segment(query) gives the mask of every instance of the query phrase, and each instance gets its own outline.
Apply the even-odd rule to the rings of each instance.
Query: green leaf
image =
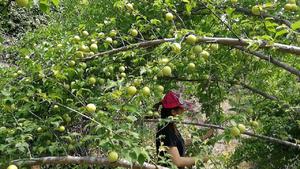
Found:
[[[49,0],[40,0],[40,5],[39,3],[40,8],[42,11],[47,13],[50,12],[50,7],[48,1]]]
[[[145,154],[141,153],[140,155],[139,153],[138,160],[139,164],[141,164],[141,165],[146,161],[146,157]]]
[[[55,6],[57,9],[59,6],[60,0],[52,0],[52,2]]]
[[[88,5],[89,3],[89,1],[87,0],[81,0],[80,4],[84,5]]]
[[[276,38],[283,35],[288,33],[288,30],[284,29],[276,33],[275,38]]]
[[[226,10],[226,14],[230,16],[235,10],[234,8],[227,8]]]
[[[292,24],[291,23],[291,28],[294,30],[296,30],[300,28],[300,21],[298,21],[296,22]]]

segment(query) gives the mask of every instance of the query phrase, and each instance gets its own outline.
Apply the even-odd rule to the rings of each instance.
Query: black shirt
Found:
[[[164,157],[166,152],[162,151],[159,152],[159,148],[162,142],[164,146],[171,147],[177,147],[178,150],[181,157],[183,157],[185,154],[184,140],[179,132],[176,128],[172,127],[173,124],[170,124],[169,122],[169,124],[158,126],[158,130],[156,134],[156,150],[159,157]],[[171,167],[164,164],[160,164],[167,167]],[[178,168],[181,169],[185,169],[183,168]]]

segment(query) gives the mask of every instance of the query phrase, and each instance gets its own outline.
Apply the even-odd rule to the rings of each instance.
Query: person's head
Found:
[[[164,97],[161,102],[160,102],[155,106],[158,111],[159,105],[162,105],[161,114],[161,118],[167,118],[170,116],[176,116],[182,114],[183,112],[191,107],[191,104],[186,101],[182,100],[179,94],[176,93],[172,91],[168,91]]]

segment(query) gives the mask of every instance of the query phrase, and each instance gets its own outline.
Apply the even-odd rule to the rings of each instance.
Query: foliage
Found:
[[[144,0],[131,2],[123,0],[81,1],[67,0],[61,2],[57,12],[51,13],[51,5],[45,10],[40,4],[40,8],[49,15],[49,25],[27,32],[15,46],[0,48],[0,54],[8,53],[14,56],[16,66],[1,71],[0,91],[0,124],[0,168],[7,166],[9,161],[15,159],[53,155],[57,156],[68,155],[105,155],[110,151],[117,151],[120,157],[141,163],[146,162],[157,163],[154,141],[155,124],[147,124],[143,120],[154,104],[159,101],[165,92],[171,89],[184,89],[183,95],[187,98],[193,96],[198,99],[201,105],[201,113],[207,116],[209,122],[230,128],[239,123],[245,124],[250,131],[294,142],[299,140],[299,95],[300,87],[296,77],[267,62],[262,61],[231,47],[211,44],[201,44],[202,49],[209,52],[210,56],[195,53],[194,44],[185,43],[184,38],[187,33],[193,33],[200,37],[208,36],[221,37],[246,38],[266,40],[270,43],[297,44],[298,32],[297,28],[298,12],[283,11],[284,2],[265,3],[263,9],[272,16],[278,14],[294,23],[291,28],[282,25],[269,17],[264,18],[239,12],[238,7],[249,9],[256,4],[263,5],[264,1],[245,1],[235,4],[223,0],[209,1],[181,0],[154,0],[148,1]],[[273,168],[299,165],[299,151],[267,143],[261,140],[238,137],[240,145],[230,159],[218,154],[223,167],[233,167],[244,161],[251,161],[260,168]],[[97,53],[140,42],[172,37],[176,37],[176,42],[181,44],[181,51],[174,51],[170,42],[144,48],[137,48],[85,61],[84,59]],[[234,138],[227,130],[208,142],[200,141],[201,130],[190,127],[185,130],[194,136],[195,141],[188,153],[195,155],[203,153],[210,154],[215,143],[221,140],[229,141]],[[299,69],[300,65],[299,57],[267,48],[263,52]],[[278,97],[279,101],[268,100],[240,87],[242,82]],[[224,113],[220,104],[229,99],[234,114]],[[161,77],[161,71],[167,64],[172,70],[172,77]],[[93,51],[82,51],[82,45],[90,46],[97,43],[98,48]],[[95,113],[88,112],[85,106],[90,103],[95,104],[97,108]],[[138,91],[135,95],[129,95],[127,90],[129,86],[135,86]],[[167,21],[164,16],[168,12],[174,13],[175,20]],[[142,94],[141,89],[146,86],[152,90],[150,95]],[[8,15],[11,20],[13,11],[25,11],[12,6]],[[135,38],[129,33],[132,28],[137,29],[139,33]],[[251,119],[259,122],[259,127],[255,128],[250,126]],[[248,49],[259,50],[257,44],[251,44]],[[91,84],[89,77],[96,77],[96,84]],[[187,68],[189,63],[195,63],[196,69]],[[5,31],[11,31],[10,27],[3,22]],[[28,18],[32,16],[30,12],[21,17]],[[133,4],[133,9],[127,7],[128,2]],[[107,41],[106,37],[112,37],[112,43]],[[160,84],[165,88],[163,93],[159,88]],[[194,113],[187,113],[187,116],[195,117]],[[17,28],[23,29],[22,21]],[[118,33],[113,37],[112,29]],[[230,25],[230,31],[223,23]],[[62,126],[67,130],[57,130]],[[268,165],[263,164],[264,160],[268,161]],[[81,40],[76,40],[75,36],[79,36]],[[125,66],[125,71],[118,69]]]

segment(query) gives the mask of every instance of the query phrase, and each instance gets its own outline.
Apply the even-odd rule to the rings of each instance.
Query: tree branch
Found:
[[[259,17],[267,18],[268,17],[273,18],[275,22],[276,21],[278,23],[288,25],[286,26],[291,27],[291,22],[285,19],[283,19],[278,16],[273,16],[264,12],[261,12],[261,16],[260,14]],[[247,15],[255,16],[259,16],[258,15],[254,15],[251,11],[251,10],[244,8],[235,8],[235,11],[243,13]]]
[[[295,148],[300,150],[300,145],[295,143],[290,142],[283,140],[282,140],[272,137],[256,134],[246,131],[243,133],[242,134],[261,139],[271,142],[280,144],[294,148]],[[218,125],[203,123],[198,123],[185,121],[183,122],[179,122],[179,123],[187,125],[192,125],[205,127],[210,128],[218,129],[222,130],[226,130],[227,129],[223,127]],[[162,120],[158,119],[144,119],[144,121],[149,122],[159,122]]]
[[[170,169],[165,167],[154,165],[147,163],[142,164],[144,165],[140,165],[136,163],[133,164],[126,160],[122,159],[119,160],[113,163],[109,162],[107,158],[95,157],[91,157],[85,156],[87,157],[68,156],[65,156],[63,157],[48,157],[34,158],[26,159],[14,160],[13,163],[19,166],[24,165],[30,165],[28,166],[47,164],[65,164],[63,165],[70,164],[85,164],[96,165],[114,167],[119,167],[135,169]]]
[[[269,44],[265,41],[261,41],[248,39],[244,39],[240,40],[236,38],[232,38],[212,37],[198,37],[198,43],[216,43],[228,46],[236,47],[237,46],[247,46],[250,44],[256,43],[258,44],[260,48],[274,48],[286,53],[297,54],[295,55],[300,55],[300,47],[289,45],[282,44],[278,43]],[[95,59],[101,56],[114,54],[117,53],[124,51],[133,50],[131,49],[150,47],[156,46],[166,42],[175,42],[176,40],[175,38],[172,38],[168,39],[160,39],[149,41],[141,42],[117,48],[111,50],[98,53],[89,57],[87,57],[82,60],[87,61],[94,59]]]
[[[258,52],[252,51],[250,51],[250,50],[240,46],[234,46],[234,48],[236,48],[245,52],[256,56],[259,57],[259,58],[272,63],[273,64],[284,69],[289,72],[299,77],[300,77],[300,70],[297,70],[297,69],[286,64],[275,59],[270,56],[266,56],[263,54]]]
[[[270,62],[277,66],[282,68],[299,77],[300,77],[300,71],[292,67],[273,58],[269,56],[266,56],[260,53],[251,51],[243,47],[243,46],[247,46],[251,43],[258,43],[260,48],[276,48],[281,51],[288,53],[292,53],[295,54],[300,55],[300,47],[295,46],[291,46],[278,43],[273,43],[272,45],[268,45],[267,42],[262,41],[258,41],[247,39],[240,40],[235,38],[230,38],[210,37],[199,37],[198,39],[198,43],[216,43],[234,47],[243,51],[254,55],[262,59]],[[149,41],[141,42],[125,46],[107,51],[101,52],[96,54],[89,57],[83,58],[83,61],[87,61],[95,59],[102,56],[107,55],[115,54],[120,52],[142,47],[142,48],[147,47],[151,47],[167,42],[173,42],[177,39],[173,38],[169,38],[171,39],[160,39]]]
[[[271,18],[276,22],[280,24],[284,24],[288,26],[290,29],[291,27],[291,22],[287,20],[282,18],[279,16],[273,16],[262,11],[260,15],[254,15],[251,11],[250,9],[244,8],[236,7],[234,8],[236,12],[238,12],[242,13],[246,15],[258,17],[267,18]],[[193,10],[192,13],[194,15],[200,14],[199,13],[200,11],[201,13],[204,8],[201,6],[199,6],[199,8]],[[224,6],[220,6],[215,8],[221,9],[223,9],[221,10],[228,8]]]
[[[160,39],[149,41],[141,42],[125,46],[118,48],[113,49],[111,50],[98,53],[89,57],[87,57],[82,60],[86,61],[90,61],[89,60],[95,59],[101,56],[114,54],[117,53],[124,51],[127,51],[132,49],[141,48],[151,47],[162,44],[162,43],[169,42],[173,42],[177,39],[174,38],[170,38],[172,39]]]
[[[246,84],[241,82],[240,85],[245,88],[253,92],[254,93],[258,94],[266,98],[271,100],[275,100],[278,101],[278,98],[276,96],[270,95],[258,89],[252,87]]]
[[[275,100],[278,101],[278,98],[277,97],[266,93],[260,90],[250,86],[242,82],[236,83],[238,82],[231,81],[226,83],[233,83],[241,86],[246,89],[250,90],[252,92],[260,95],[266,98],[271,100]],[[171,80],[181,81],[192,82],[196,82],[203,81],[206,79],[188,79],[176,77],[165,77],[162,79]],[[210,79],[213,81],[218,81],[220,80],[214,79]],[[224,82],[223,80],[222,82]]]

